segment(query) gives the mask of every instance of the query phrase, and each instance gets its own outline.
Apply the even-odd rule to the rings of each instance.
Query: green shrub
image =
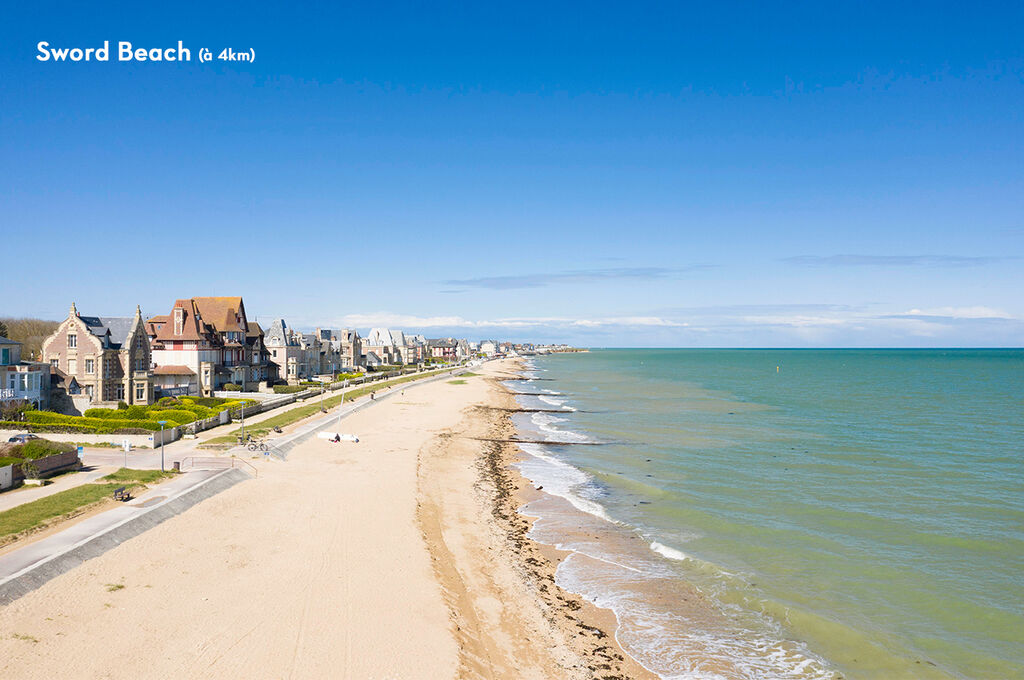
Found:
[[[119,410],[125,410],[128,408],[128,404],[124,401],[118,401],[117,408]]]
[[[274,394],[290,394],[305,391],[308,387],[301,385],[277,385],[273,387]]]
[[[179,408],[194,414],[196,420],[206,419],[213,416],[217,412],[213,409],[189,403],[185,403]]]
[[[104,408],[90,408],[85,411],[83,415],[86,417],[95,418],[108,418],[123,419],[126,417],[124,411],[120,410]]]
[[[232,383],[227,383],[222,387],[226,391],[240,391],[243,389],[239,385]]]
[[[181,402],[176,398],[171,396],[167,396],[162,398],[157,402],[160,407],[167,408],[177,406],[179,406]]]
[[[215,408],[222,405],[226,400],[221,398],[211,397],[192,397],[191,399],[196,405],[203,406],[210,408]]]
[[[90,425],[60,424],[51,424],[20,422],[14,422],[0,421],[0,429],[12,429],[25,430],[36,433],[94,433],[95,427]]]
[[[28,441],[12,448],[7,452],[9,455],[26,460],[32,460],[56,454],[69,452],[75,450],[75,446],[69,443],[51,441],[44,439],[37,439]]]
[[[161,420],[166,420],[173,424],[186,424],[196,421],[196,415],[189,410],[179,409],[156,409],[150,411],[148,415],[149,419],[154,421]]]
[[[127,428],[151,431],[159,430],[160,426],[153,420],[146,419],[146,410],[142,410],[143,417],[138,419],[121,419],[78,416],[71,416],[45,411],[32,412],[27,415],[29,422],[36,425],[87,426],[92,426],[94,433],[113,433]],[[130,415],[132,406],[126,413]],[[89,431],[89,430],[75,430],[69,431]]]
[[[5,467],[9,465],[19,465],[22,463],[22,459],[18,458],[10,457],[0,457],[0,467]]]
[[[146,406],[140,405],[131,405],[126,410],[124,417],[128,419],[146,419],[148,410]]]

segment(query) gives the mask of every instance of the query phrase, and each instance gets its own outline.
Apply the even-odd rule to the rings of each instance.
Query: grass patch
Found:
[[[467,383],[467,380],[457,379],[455,380],[451,380],[447,381],[448,384],[459,385],[463,385]]]
[[[27,642],[36,643],[40,641],[33,636],[23,634],[15,633],[11,635],[11,638]]]
[[[160,481],[164,479],[172,477],[175,473],[169,471],[151,470],[140,470],[125,468],[121,468],[115,472],[100,478],[105,481],[116,482],[135,482],[144,484],[148,484]]]
[[[114,592],[125,588],[126,587],[122,584],[107,583],[106,588],[107,592]]]
[[[275,426],[282,428],[321,412],[320,399],[314,398],[314,403],[291,409],[253,425],[245,428],[246,434],[258,439],[266,437]],[[376,382],[356,388],[346,390],[344,394],[324,398],[323,407],[328,410],[342,403],[343,399],[347,402],[383,388],[422,379],[451,369],[405,376],[383,381]],[[241,427],[225,435],[211,439],[200,446],[207,447],[225,444],[234,445],[241,434]]]
[[[38,527],[53,519],[70,515],[111,495],[121,484],[86,484],[25,504],[0,513],[0,545],[7,538]]]

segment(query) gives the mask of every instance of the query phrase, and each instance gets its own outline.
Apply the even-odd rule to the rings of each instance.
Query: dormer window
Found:
[[[174,313],[174,334],[180,336],[183,332],[183,315],[184,310],[180,308],[175,308]]]

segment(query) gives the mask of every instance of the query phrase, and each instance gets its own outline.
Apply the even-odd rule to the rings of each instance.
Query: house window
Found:
[[[95,363],[93,359],[85,359],[85,374],[93,374],[95,367],[94,365]]]
[[[19,382],[18,386],[20,391],[27,392],[29,388],[29,375],[26,373],[19,373]]]
[[[93,385],[86,385],[84,389],[85,393],[91,398],[93,395]]]
[[[68,334],[67,339],[67,348],[72,349],[77,348],[77,335],[72,333],[73,334]]]
[[[277,356],[277,350],[275,349],[273,350],[272,351],[272,355],[275,359]]]
[[[123,385],[118,385],[116,389],[116,399],[120,401],[124,399],[125,390]]]
[[[68,361],[68,375],[75,375],[77,372],[77,360],[69,358]]]
[[[59,368],[59,358],[52,358],[50,361],[50,365],[54,368]]]
[[[137,402],[146,400],[146,389],[144,384],[137,384],[135,392],[135,398]]]
[[[146,370],[145,359],[144,357],[142,358],[137,358],[135,364],[135,369],[138,371],[142,371]]]
[[[3,348],[0,352],[0,364],[5,365],[10,364],[10,348]]]

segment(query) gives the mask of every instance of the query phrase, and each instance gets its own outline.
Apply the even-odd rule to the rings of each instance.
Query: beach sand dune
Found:
[[[480,467],[482,443],[465,438],[458,430],[486,427],[472,405],[501,400],[500,389],[481,376],[456,385],[442,381],[410,388],[344,420],[343,430],[358,434],[360,442],[336,444],[315,439],[292,450],[287,462],[259,462],[260,477],[235,486],[49,582],[0,610],[0,678],[99,677],[322,678],[593,677],[569,639],[579,632],[552,626],[553,615],[502,545],[508,532],[493,520],[491,495]]]

